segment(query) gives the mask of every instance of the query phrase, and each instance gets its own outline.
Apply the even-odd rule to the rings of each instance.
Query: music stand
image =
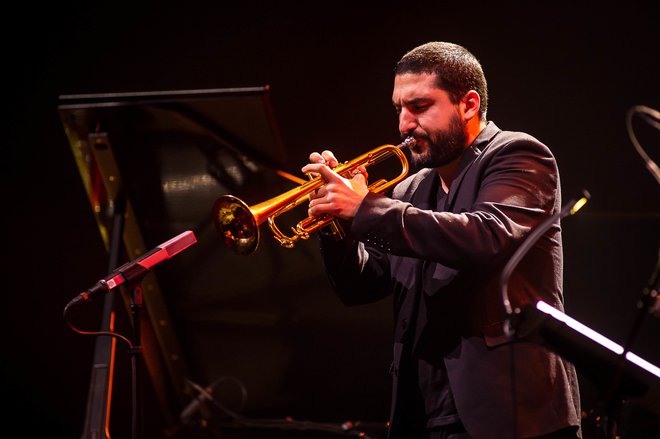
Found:
[[[248,198],[261,181],[271,181],[270,186],[276,187],[283,183],[271,171],[284,168],[286,157],[270,102],[269,86],[243,88],[65,95],[59,97],[58,112],[87,193],[100,234],[113,262],[109,271],[123,260],[133,259],[151,247],[182,230],[191,229],[204,238],[214,197],[232,192]],[[144,361],[168,428],[176,424],[181,406],[189,399],[187,356],[180,345],[170,312],[178,306],[169,300],[186,281],[172,274],[177,268],[189,273],[197,254],[172,263],[178,267],[148,276],[143,281],[145,317],[139,326],[145,334]],[[111,387],[111,343],[97,343],[90,390],[85,430],[91,435],[107,431],[107,425],[93,425],[109,421],[92,413],[106,409],[93,392]],[[104,326],[115,305],[107,298],[104,307]],[[125,291],[123,297],[128,310],[130,297]],[[201,278],[199,284],[209,281]]]

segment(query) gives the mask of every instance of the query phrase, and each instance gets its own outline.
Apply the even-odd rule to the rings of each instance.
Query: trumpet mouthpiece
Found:
[[[399,148],[403,149],[415,147],[416,141],[413,136],[409,136],[404,139],[404,140],[399,146]]]

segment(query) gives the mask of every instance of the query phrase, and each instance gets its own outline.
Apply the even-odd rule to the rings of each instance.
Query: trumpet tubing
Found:
[[[275,239],[285,248],[292,248],[299,239],[308,239],[310,234],[332,222],[334,218],[330,216],[308,217],[299,222],[292,230],[293,235],[287,236],[280,231],[275,222],[276,217],[294,208],[308,199],[310,193],[323,186],[326,182],[319,176],[300,185],[280,195],[258,204],[249,206],[234,195],[225,195],[218,198],[213,207],[213,217],[214,223],[226,246],[238,254],[250,254],[255,251],[260,240],[259,226],[267,220]],[[405,178],[409,170],[408,162],[403,150],[413,146],[415,142],[414,138],[408,137],[400,145],[383,145],[338,166],[333,170],[343,177],[348,178],[361,166],[367,167],[393,156],[400,160],[402,169],[399,175],[392,180],[380,180],[367,188],[372,192],[382,193]]]

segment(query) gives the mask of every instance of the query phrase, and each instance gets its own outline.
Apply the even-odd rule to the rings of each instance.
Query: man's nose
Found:
[[[402,109],[399,115],[399,129],[400,133],[404,134],[412,132],[417,126],[417,121],[415,117],[408,111],[404,109]]]

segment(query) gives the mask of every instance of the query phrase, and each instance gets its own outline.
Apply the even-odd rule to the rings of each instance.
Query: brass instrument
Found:
[[[276,240],[285,248],[292,248],[298,239],[308,239],[311,233],[333,222],[335,218],[329,215],[305,218],[292,228],[293,236],[285,236],[275,224],[274,218],[294,208],[309,198],[309,194],[323,186],[325,182],[322,177],[318,176],[283,194],[253,206],[249,206],[237,197],[230,195],[225,195],[218,198],[213,207],[213,220],[218,231],[224,239],[225,245],[238,254],[248,255],[256,250],[260,239],[259,226],[268,219],[269,226]],[[369,192],[382,193],[405,178],[409,169],[408,162],[403,150],[416,144],[414,138],[408,137],[399,145],[383,145],[337,167],[333,170],[344,178],[352,178],[354,172],[361,166],[370,166],[394,155],[399,158],[403,171],[394,179],[389,181],[382,179],[368,186]]]

